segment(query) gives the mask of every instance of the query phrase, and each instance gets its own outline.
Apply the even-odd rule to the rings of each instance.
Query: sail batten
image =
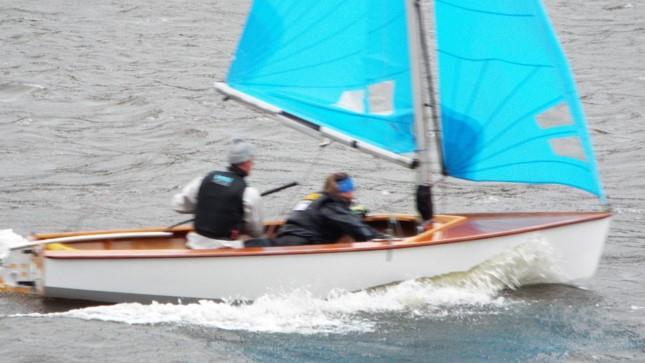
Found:
[[[435,0],[435,2],[445,5],[461,9],[466,11],[483,14],[499,16],[506,17],[533,17],[536,15],[529,13],[515,13],[503,11],[494,11],[482,9],[480,8],[470,7],[458,5],[452,2],[444,0]],[[508,4],[508,0],[506,3]]]
[[[437,52],[443,55],[448,56],[461,60],[471,62],[499,62],[508,64],[528,67],[535,68],[554,68],[554,66],[549,64],[527,63],[520,62],[508,59],[488,57],[489,58],[480,58],[461,56],[444,50],[440,50]]]
[[[393,72],[388,74],[384,74],[380,77],[375,77],[365,78],[364,82],[356,83],[351,83],[327,84],[325,80],[321,80],[321,83],[316,85],[308,84],[298,84],[294,83],[286,84],[267,83],[255,82],[245,82],[245,86],[262,87],[268,87],[291,88],[308,88],[312,89],[323,88],[343,88],[347,89],[358,88],[363,86],[367,83],[368,84],[375,83],[378,79],[383,78],[392,78],[401,76],[406,74],[409,70],[400,70],[402,71]]]

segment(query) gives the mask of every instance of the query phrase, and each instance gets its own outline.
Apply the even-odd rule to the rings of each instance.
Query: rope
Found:
[[[322,149],[330,143],[321,143],[311,163],[309,163],[309,167],[305,170],[303,176],[297,179],[300,187],[307,185],[311,176],[313,169],[313,167],[318,165],[320,161],[322,154]],[[301,191],[300,193],[301,188],[295,188],[291,195],[284,198],[284,203],[281,208],[278,215],[280,217],[286,217],[289,211],[290,211],[296,200],[294,197],[298,191],[298,201],[300,198]],[[273,238],[277,225],[271,225],[266,232],[266,234],[269,238]]]
[[[445,212],[447,210],[446,185],[446,184],[442,182],[448,177],[444,175],[442,175],[439,179],[431,183],[431,187],[437,189],[441,188],[441,192],[435,194],[439,194],[443,196],[443,198],[440,198],[440,210],[441,210]],[[435,207],[435,214],[437,214],[437,210]],[[438,204],[433,201],[433,202],[436,206]]]
[[[308,167],[304,172],[300,178],[297,178],[300,188],[295,188],[291,195],[284,198],[284,202],[278,214],[280,217],[285,216],[289,213],[293,205],[296,201],[300,199],[301,195],[301,188],[308,185],[310,178],[311,178],[314,167],[318,166],[322,157],[323,151],[328,144],[321,143]],[[298,199],[294,198],[297,196]]]

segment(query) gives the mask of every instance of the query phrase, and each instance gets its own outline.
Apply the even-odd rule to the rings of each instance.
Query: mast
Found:
[[[425,30],[421,5],[421,0],[416,0],[415,2],[420,34],[420,41],[422,53],[422,57],[425,67],[426,81],[429,93],[428,96],[432,119],[434,127],[435,140],[436,150],[438,158],[440,171],[442,175],[447,175],[446,169],[444,163],[443,153],[440,133],[439,120],[438,104],[436,100],[434,85],[430,60],[430,54],[428,49],[428,45],[425,34],[427,34]]]
[[[430,221],[434,213],[431,192],[431,169],[429,143],[428,133],[429,129],[423,100],[424,92],[421,69],[424,55],[422,48],[424,44],[421,23],[420,5],[418,0],[406,0],[406,9],[408,29],[409,49],[412,96],[414,108],[414,116],[415,132],[419,165],[417,173],[417,184],[415,196],[417,209],[423,220]]]
[[[429,149],[428,130],[428,125],[423,102],[424,88],[423,89],[421,69],[422,65],[421,36],[421,30],[418,12],[417,0],[406,0],[406,12],[408,28],[409,49],[412,96],[414,108],[414,119],[418,161],[419,163],[417,170],[417,184],[420,186],[429,186],[431,183],[431,169]]]

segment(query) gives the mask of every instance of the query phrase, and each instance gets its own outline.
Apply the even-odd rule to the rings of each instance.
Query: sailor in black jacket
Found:
[[[356,241],[365,241],[376,238],[383,238],[381,234],[362,222],[359,216],[355,215],[350,209],[354,188],[352,179],[346,173],[336,173],[329,176],[325,183],[324,191],[321,196],[314,200],[302,200],[295,208],[279,231],[278,236],[274,242],[277,246],[292,245],[333,243],[343,236],[348,235]]]

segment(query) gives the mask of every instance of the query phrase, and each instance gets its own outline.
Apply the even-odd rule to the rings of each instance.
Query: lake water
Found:
[[[615,218],[597,275],[583,287],[539,286],[511,289],[526,276],[526,256],[492,264],[468,273],[405,283],[380,290],[313,298],[305,291],[264,297],[249,305],[204,302],[196,304],[125,304],[94,306],[80,302],[42,299],[10,294],[0,295],[0,362],[133,362],[289,361],[574,362],[604,362],[645,361],[645,114],[645,3],[631,0],[547,0],[546,5],[569,58],[586,112],[603,180]],[[302,194],[319,188],[324,175],[341,167],[357,177],[359,200],[375,212],[411,212],[414,175],[406,170],[335,144],[319,151],[318,141],[298,134],[234,102],[223,102],[213,89],[213,82],[224,78],[248,8],[248,1],[127,1],[3,0],[0,4],[0,227],[26,236],[32,232],[164,226],[184,219],[170,210],[169,200],[187,181],[221,165],[229,140],[241,136],[256,144],[260,153],[250,182],[262,191],[296,179],[304,185],[266,198],[268,216],[280,217]],[[585,193],[554,186],[480,185],[448,179],[441,181],[435,191],[439,212],[577,209],[597,204]],[[540,251],[528,251],[528,256],[538,256]]]

